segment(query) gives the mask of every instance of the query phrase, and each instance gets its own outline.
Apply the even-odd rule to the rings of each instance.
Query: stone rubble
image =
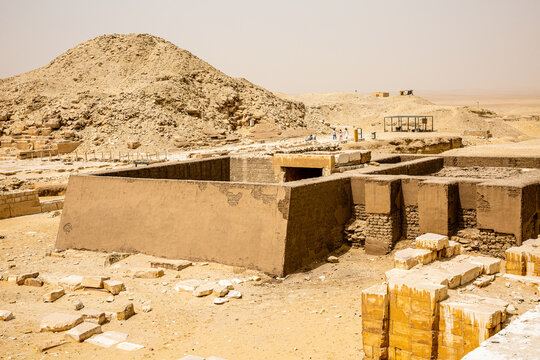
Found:
[[[44,294],[42,298],[43,302],[53,302],[55,301],[64,295],[65,293],[64,289],[57,289],[45,294]]]

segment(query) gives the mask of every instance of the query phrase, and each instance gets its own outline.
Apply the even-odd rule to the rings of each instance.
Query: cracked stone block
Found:
[[[83,322],[70,330],[66,333],[75,340],[81,342],[89,338],[94,335],[102,332],[101,325],[89,322]]]
[[[56,332],[65,331],[70,329],[74,327],[83,322],[82,316],[63,313],[53,313],[48,315],[43,318],[40,324],[40,332],[47,331]]]

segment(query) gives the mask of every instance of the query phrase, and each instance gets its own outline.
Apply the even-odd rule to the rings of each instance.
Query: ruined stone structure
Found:
[[[279,276],[299,270],[311,263],[321,259],[348,240],[372,254],[386,254],[401,239],[411,239],[422,233],[436,233],[450,236],[464,247],[501,257],[508,248],[520,245],[523,239],[536,238],[540,228],[540,157],[467,157],[411,155],[380,155],[371,159],[370,151],[349,151],[345,152],[318,152],[298,154],[276,154],[272,156],[235,156],[151,165],[143,167],[104,171],[86,175],[71,175],[56,244],[59,249],[73,248],[108,251],[140,252],[163,257],[210,261],[256,269]],[[483,178],[430,176],[446,167],[472,167],[508,167],[527,170],[517,177],[494,180]]]
[[[62,209],[63,205],[63,199],[40,201],[36,190],[23,190],[9,193],[0,193],[0,219],[47,212]]]

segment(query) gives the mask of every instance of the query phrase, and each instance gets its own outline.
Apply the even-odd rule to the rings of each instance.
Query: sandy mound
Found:
[[[211,136],[223,138],[249,126],[250,120],[273,127],[277,130],[302,128],[321,129],[320,123],[305,122],[305,109],[302,103],[280,99],[270,92],[243,79],[231,78],[190,53],[160,38],[144,34],[101,36],[81,44],[69,50],[44,67],[13,77],[0,80],[0,135],[19,135],[30,127],[48,125],[54,129],[52,136],[85,141],[83,147],[105,145],[124,148],[128,140],[139,140],[144,144],[159,146],[171,146],[174,136],[184,140],[202,140]]]
[[[425,99],[415,96],[393,96],[385,98],[378,98],[368,95],[352,93],[322,93],[294,95],[276,94],[284,99],[300,101],[306,105],[306,121],[317,122],[324,122],[334,126],[362,127],[365,133],[372,131],[382,132],[384,116],[405,115],[434,115],[434,129],[441,133],[448,133],[458,135],[462,135],[465,130],[489,130],[494,137],[507,137],[519,139],[525,138],[523,133],[517,129],[507,124],[495,113],[486,109],[478,109],[460,106],[447,106],[437,105]]]

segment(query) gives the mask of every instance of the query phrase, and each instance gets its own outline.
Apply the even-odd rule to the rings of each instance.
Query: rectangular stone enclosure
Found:
[[[364,222],[366,226],[354,228],[369,254],[386,254],[398,240],[416,236],[421,232],[434,232],[451,236],[463,229],[473,229],[480,233],[479,251],[495,253],[520,244],[523,239],[536,237],[539,231],[540,195],[540,158],[524,158],[513,161],[503,158],[394,155],[376,157],[377,166],[367,166],[372,154],[364,152],[293,154],[277,154],[273,156],[248,156],[216,157],[200,160],[171,162],[70,176],[56,244],[57,249],[84,249],[102,251],[138,252],[163,257],[196,261],[209,261],[261,270],[269,274],[281,276],[300,270],[321,259],[344,244],[344,232],[352,231],[346,227],[352,221]],[[432,176],[447,166],[467,166],[471,164],[510,168],[526,166],[531,170],[520,177],[502,180],[440,177]]]

